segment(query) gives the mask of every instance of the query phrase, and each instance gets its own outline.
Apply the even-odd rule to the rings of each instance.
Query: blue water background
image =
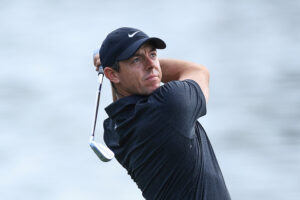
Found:
[[[209,135],[224,175],[229,190],[233,200],[298,200],[300,196],[300,55],[300,1],[259,0],[237,1],[233,0],[171,1],[123,1],[119,0],[53,1],[48,0],[34,1],[0,0],[0,199],[7,200],[49,200],[120,199],[124,200],[143,199],[140,191],[116,160],[109,163],[101,163],[88,146],[88,142],[92,124],[97,86],[97,80],[92,61],[93,50],[99,48],[107,33],[118,27],[125,26],[137,27],[152,36],[159,36],[167,42],[167,49],[159,52],[160,57],[178,58],[204,64],[209,70],[211,75],[210,86],[211,90],[207,116],[200,120]],[[105,79],[100,108],[100,123],[106,116],[103,110],[111,101],[109,82]],[[97,134],[101,135],[103,126],[98,126]]]

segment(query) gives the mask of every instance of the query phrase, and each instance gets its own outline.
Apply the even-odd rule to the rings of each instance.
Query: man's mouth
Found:
[[[154,74],[150,74],[152,75],[147,76],[145,80],[149,80],[149,81],[158,79],[158,75]]]

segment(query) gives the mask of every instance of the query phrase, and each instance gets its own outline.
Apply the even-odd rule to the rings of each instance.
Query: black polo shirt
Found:
[[[115,157],[123,167],[127,169],[128,173],[141,190],[144,197],[150,200],[224,200],[230,199],[222,174],[211,145],[207,136],[203,128],[197,120],[200,117],[206,115],[206,105],[205,98],[198,84],[192,80],[186,80],[184,81],[174,81],[167,83],[160,87],[148,96],[140,96],[136,95],[125,97],[109,105],[106,109],[109,118],[104,121],[104,140],[108,147],[115,153]]]

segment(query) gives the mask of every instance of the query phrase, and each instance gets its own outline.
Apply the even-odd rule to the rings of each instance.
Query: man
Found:
[[[132,28],[119,28],[109,34],[103,42],[100,51],[100,56],[93,57],[97,70],[101,63],[104,68],[104,74],[110,80],[117,100],[105,108],[109,118],[104,121],[104,140],[108,147],[115,153],[115,157],[122,166],[127,169],[128,173],[141,190],[143,195],[146,199],[187,200],[226,200],[230,199],[222,174],[207,135],[197,119],[206,114],[206,104],[209,93],[209,73],[204,66],[189,62],[171,59],[158,59],[156,49],[163,49],[167,46],[161,39],[149,37],[140,30]],[[161,81],[166,84],[161,86]]]

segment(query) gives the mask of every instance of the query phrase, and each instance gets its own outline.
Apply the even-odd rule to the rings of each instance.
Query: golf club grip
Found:
[[[103,76],[104,74],[103,66],[101,64],[99,67],[98,75],[102,74]]]

